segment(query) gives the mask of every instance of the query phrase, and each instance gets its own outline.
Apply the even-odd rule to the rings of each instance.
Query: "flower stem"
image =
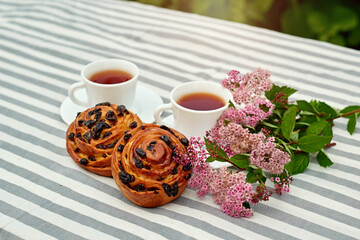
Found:
[[[285,145],[290,145],[298,142],[296,141],[291,141],[289,142]]]
[[[360,109],[358,109],[353,111],[337,116],[333,118],[328,119],[327,121],[331,121],[338,118],[347,116],[355,113],[360,112]]]

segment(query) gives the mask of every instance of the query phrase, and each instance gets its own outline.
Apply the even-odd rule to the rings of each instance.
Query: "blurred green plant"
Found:
[[[273,6],[274,0],[131,0],[147,4],[149,4],[172,9],[189,12],[221,19],[255,25],[266,20],[266,14],[270,9]]]
[[[191,3],[191,8],[193,11],[195,13],[232,21],[245,23],[255,25],[259,22],[263,22],[265,20],[266,14],[269,10],[273,4],[274,0],[254,0],[250,1],[242,0],[229,0],[225,1],[213,0],[192,0]]]
[[[266,13],[267,13],[273,4],[274,0],[250,0],[252,1],[244,0],[134,0],[142,3],[154,5],[189,12],[221,19],[245,23],[250,24],[255,24],[264,21]]]
[[[323,0],[311,1],[309,0],[301,1],[291,0],[292,4],[290,6],[281,16],[281,24],[283,32],[294,35],[303,37],[316,39],[333,43],[339,45],[357,48],[360,44],[360,10],[359,6],[356,6],[355,1],[337,0]]]
[[[302,37],[315,39],[353,48],[360,49],[360,0],[258,0],[131,0],[147,4],[199,14],[226,20],[238,22],[266,28]]]

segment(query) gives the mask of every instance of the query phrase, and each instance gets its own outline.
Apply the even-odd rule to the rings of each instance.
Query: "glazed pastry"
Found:
[[[167,203],[179,197],[185,189],[188,181],[191,176],[191,165],[182,166],[175,161],[174,157],[186,153],[186,148],[189,143],[187,138],[182,134],[165,126],[160,126],[153,124],[143,124],[139,129],[133,130],[124,135],[119,141],[115,147],[112,158],[112,172],[114,180],[121,191],[129,200],[142,207],[156,207]]]
[[[142,123],[139,117],[135,114],[127,110],[125,106],[121,105],[119,106],[107,102],[98,104],[94,107],[90,108],[83,112],[79,113],[75,120],[70,125],[67,131],[66,145],[68,153],[79,166],[99,175],[111,177],[111,155],[115,146],[119,140],[121,138],[129,131],[140,127]]]

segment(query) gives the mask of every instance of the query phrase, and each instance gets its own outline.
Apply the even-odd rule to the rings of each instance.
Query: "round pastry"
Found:
[[[140,127],[142,123],[139,117],[135,114],[127,110],[125,106],[121,105],[119,106],[107,102],[98,104],[94,107],[88,109],[83,112],[79,113],[75,120],[70,125],[67,131],[66,145],[68,153],[79,166],[99,175],[111,177],[111,155],[115,146],[119,140],[121,138],[129,131]]]
[[[121,138],[115,147],[112,157],[112,175],[117,185],[125,197],[137,205],[144,207],[156,207],[167,203],[179,197],[185,189],[188,181],[191,176],[191,165],[182,166],[173,159],[186,153],[186,148],[189,143],[187,138],[182,134],[173,129],[164,126],[160,126],[153,124],[143,124],[140,128],[129,132]]]

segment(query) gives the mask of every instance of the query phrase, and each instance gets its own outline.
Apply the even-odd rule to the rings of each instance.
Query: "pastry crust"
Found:
[[[141,127],[142,122],[137,115],[129,111],[123,105],[119,106],[105,102],[106,103],[101,103],[78,114],[75,120],[69,125],[66,135],[66,147],[69,154],[75,162],[79,166],[99,175],[112,177],[111,168],[111,157],[114,147],[119,140],[128,131]]]
[[[113,177],[117,185],[121,191],[129,200],[138,205],[144,207],[157,207],[172,201],[180,196],[187,186],[187,182],[191,176],[191,165],[183,166],[177,163],[173,158],[185,153],[188,142],[187,138],[182,134],[173,129],[164,126],[160,126],[153,124],[143,124],[140,128],[130,131],[128,137],[120,139],[113,152],[111,164]]]

